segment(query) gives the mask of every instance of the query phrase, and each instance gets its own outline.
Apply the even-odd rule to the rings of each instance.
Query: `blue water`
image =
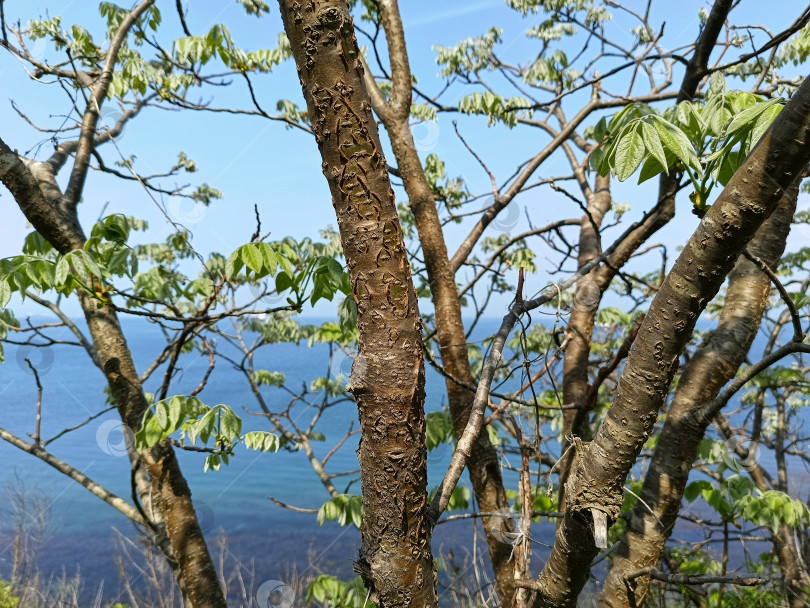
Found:
[[[229,465],[218,471],[203,472],[204,455],[178,450],[178,457],[193,494],[195,504],[212,553],[217,535],[226,535],[230,553],[244,563],[253,562],[257,582],[288,576],[293,569],[304,575],[324,572],[351,579],[351,561],[357,558],[360,541],[359,530],[329,522],[319,528],[313,514],[296,513],[273,504],[267,496],[297,507],[317,509],[329,498],[302,452],[262,454],[238,448]],[[38,556],[38,566],[45,575],[80,572],[90,593],[103,581],[105,590],[118,588],[113,528],[133,537],[133,527],[124,516],[45,463],[0,440],[0,488],[20,484],[31,494],[45,494],[51,501],[47,539]],[[105,409],[104,378],[80,348],[60,344],[41,349],[5,345],[6,363],[0,366],[0,426],[26,440],[34,433],[37,391],[34,378],[24,361],[27,356],[39,370],[43,387],[41,435],[45,440]],[[110,412],[47,445],[48,451],[131,503],[129,469],[116,412]],[[279,344],[259,350],[255,367],[285,373],[287,385],[296,391],[330,370],[348,375],[352,359],[334,358],[330,367],[328,346]],[[260,411],[243,375],[225,360],[219,360],[199,398],[208,405],[226,403],[243,417],[243,430],[271,430],[269,422],[246,411]],[[124,319],[122,325],[140,374],[166,343],[157,327],[138,319]],[[326,434],[326,442],[312,443],[317,455],[322,458],[351,427],[358,428],[356,407],[347,401],[326,411],[315,430]],[[180,356],[181,373],[172,384],[171,394],[187,394],[199,384],[208,366],[208,358],[196,352]],[[463,555],[470,542],[471,522],[463,521],[437,528],[434,546]],[[0,577],[8,577],[11,565],[9,497],[0,493]],[[353,437],[328,461],[327,472],[357,470],[357,436]],[[443,378],[430,368],[427,374],[427,411],[440,410],[445,399]],[[431,452],[428,465],[431,486],[438,484],[452,453],[449,447]],[[272,411],[284,409],[291,397],[280,389],[263,387],[263,393]],[[298,425],[308,425],[312,410],[298,405],[291,414]],[[163,380],[164,365],[145,384],[146,391],[155,393]],[[339,491],[358,478],[356,474],[334,480]],[[61,328],[51,337],[67,341],[73,337]],[[497,329],[497,322],[486,323],[480,334]],[[225,353],[235,354],[220,341],[219,345]],[[359,494],[359,481],[348,491]]]
[[[329,522],[319,528],[313,514],[296,513],[273,504],[267,496],[297,507],[318,509],[328,496],[302,453],[261,454],[238,448],[234,458],[218,472],[203,473],[203,455],[178,450],[181,466],[191,488],[201,524],[213,554],[217,536],[225,535],[232,558],[253,566],[256,584],[269,579],[287,580],[293,571],[303,576],[325,573],[352,578],[351,564],[361,544],[358,530]],[[125,517],[46,464],[0,440],[0,489],[20,483],[28,492],[47,495],[51,502],[47,537],[36,563],[45,576],[81,573],[86,604],[103,582],[106,597],[114,598],[119,585],[113,528],[133,538],[134,528]],[[23,360],[27,355],[40,371],[43,386],[42,437],[48,439],[65,428],[75,426],[106,407],[103,392],[105,380],[80,348],[60,344],[35,350],[6,345],[6,363],[0,366],[0,426],[25,439],[34,431],[37,391],[34,379]],[[128,460],[123,454],[117,414],[110,412],[47,446],[50,451],[113,492],[131,502]],[[309,384],[314,377],[325,375],[327,368],[348,375],[351,360],[334,359],[330,367],[328,347],[282,344],[260,349],[255,368],[285,373],[288,386],[295,390]],[[207,404],[227,403],[242,416],[245,430],[270,430],[266,419],[248,414],[260,410],[243,375],[227,362],[219,360],[200,398]],[[139,319],[125,319],[122,324],[139,371],[146,369],[165,342],[158,328]],[[352,427],[358,428],[356,407],[348,400],[326,411],[315,430],[326,434],[326,442],[312,444],[320,458]],[[434,538],[434,554],[452,552],[461,560],[471,552],[473,524],[468,520],[437,526]],[[173,383],[170,394],[187,394],[198,385],[208,366],[208,357],[197,352],[181,356],[179,366],[182,372]],[[0,578],[8,577],[12,560],[10,498],[0,492]],[[357,470],[357,436],[350,438],[328,463],[327,472]],[[443,378],[428,366],[426,410],[440,410],[446,398]],[[429,485],[436,486],[442,477],[451,454],[449,446],[429,454]],[[290,401],[289,393],[264,387],[262,391],[272,411],[279,411]],[[553,541],[554,524],[547,521],[533,526],[534,538],[549,543]],[[477,330],[474,339],[481,340],[498,329],[498,320],[487,320]],[[308,424],[312,410],[299,405],[291,412],[297,424]],[[146,383],[145,390],[155,392],[163,379],[163,366]],[[701,533],[690,525],[680,526],[678,536],[698,537]],[[335,480],[340,492],[358,475],[352,475]],[[534,565],[540,568],[546,549],[536,546]],[[800,475],[798,491],[805,495],[809,477]],[[507,472],[507,487],[516,489],[515,476]],[[59,329],[52,337],[67,340],[73,337]],[[478,552],[487,553],[479,536]],[[359,494],[358,481],[348,491]],[[702,510],[696,502],[691,511]],[[461,484],[469,485],[465,474]]]

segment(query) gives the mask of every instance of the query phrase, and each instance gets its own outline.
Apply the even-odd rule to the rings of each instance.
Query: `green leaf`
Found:
[[[163,436],[163,429],[160,427],[155,417],[151,417],[146,422],[142,428],[136,436],[136,440],[139,448],[146,447],[152,447],[162,440]]]
[[[710,124],[712,131],[718,135],[722,134],[727,125],[732,121],[732,113],[724,106],[720,106],[711,114]]]
[[[700,480],[689,483],[684,490],[684,497],[687,501],[692,502],[705,490],[711,490],[711,483],[705,480]]]
[[[231,280],[235,279],[244,264],[241,255],[241,248],[233,252],[226,261],[225,268],[225,274],[227,278]]]
[[[11,290],[7,279],[3,278],[5,279],[0,279],[0,308],[5,307],[8,303],[10,299],[11,295]]]
[[[285,375],[280,372],[271,372],[267,370],[255,370],[252,375],[253,382],[260,386],[267,386],[280,387],[284,385],[285,381]]]
[[[426,415],[426,448],[430,451],[443,444],[452,442],[455,435],[451,417],[448,410],[440,412],[431,412]]]
[[[723,74],[719,72],[714,72],[710,78],[709,84],[709,88],[707,97],[712,96],[718,95],[723,93],[727,90],[725,78]]]
[[[259,243],[258,247],[262,256],[263,264],[267,274],[271,276],[274,275],[278,267],[278,259],[276,254],[268,243]]]
[[[221,431],[222,435],[229,441],[232,441],[241,434],[242,420],[227,406],[222,406]]]
[[[752,131],[751,146],[755,145],[768,129],[775,118],[782,110],[784,106],[777,104],[773,104],[767,108],[762,113],[757,120]]]
[[[640,184],[664,172],[664,166],[661,165],[655,157],[651,155],[645,160],[639,173],[638,184]]]
[[[362,524],[362,498],[357,495],[342,494],[337,496],[323,504],[319,510],[316,519],[318,524],[322,526],[325,521],[337,521],[339,525],[343,526],[352,524],[359,528]]]
[[[247,267],[254,271],[256,274],[260,273],[263,267],[263,261],[262,256],[257,246],[252,242],[241,247],[241,256]]]
[[[286,272],[280,272],[276,277],[275,286],[276,290],[279,294],[285,291],[293,286],[293,280],[290,275]]]
[[[670,152],[676,157],[686,166],[697,167],[698,163],[694,148],[689,140],[681,130],[662,118],[655,119],[655,127],[659,135],[662,144],[665,150]]]
[[[180,397],[175,396],[170,399],[167,404],[169,428],[176,429],[181,418],[183,401]]]
[[[589,157],[589,163],[592,169],[600,175],[606,175],[609,171],[609,167],[606,162],[608,155],[605,151],[604,147],[601,145],[597,147],[594,147]]]
[[[252,431],[244,435],[242,439],[246,448],[263,452],[277,452],[281,445],[278,436],[272,433],[265,431]]]
[[[654,127],[647,122],[642,122],[642,135],[645,147],[651,153],[664,169],[664,171],[668,173],[667,159],[658,133]]]
[[[221,460],[219,454],[212,454],[207,456],[204,463],[204,472],[206,472],[210,469],[211,470],[218,471],[221,466]]]
[[[469,506],[469,502],[471,495],[470,489],[465,486],[456,486],[453,490],[450,497],[447,508],[448,512],[453,511],[466,510]]]
[[[725,130],[725,135],[730,136],[743,129],[750,129],[758,120],[761,115],[767,110],[772,107],[780,101],[779,99],[773,99],[764,102],[758,103],[742,111],[734,116],[733,120],[728,124]]]
[[[613,169],[619,181],[623,181],[632,175],[639,166],[644,156],[645,148],[643,138],[635,128],[627,134],[621,137],[617,144]]]
[[[155,417],[157,421],[157,424],[163,429],[167,429],[169,420],[168,413],[166,404],[163,400],[156,405],[156,413]]]
[[[744,159],[743,155],[738,151],[735,150],[730,152],[724,159],[717,173],[716,179],[722,186],[726,186],[735,172],[739,167]]]
[[[686,128],[695,139],[703,139],[704,135],[705,121],[694,103],[690,101],[685,101],[678,104],[676,112],[677,117],[682,126]]]

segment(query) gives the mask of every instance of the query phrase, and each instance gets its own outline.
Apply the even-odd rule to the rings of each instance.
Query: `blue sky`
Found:
[[[216,250],[226,255],[249,239],[255,228],[253,204],[260,206],[263,231],[271,231],[271,238],[317,236],[321,229],[335,222],[327,185],[321,173],[317,148],[309,135],[260,118],[149,109],[129,125],[117,142],[122,156],[136,155],[135,169],[144,174],[166,171],[181,150],[198,163],[199,172],[168,183],[207,183],[221,190],[226,197],[205,208],[176,198],[164,201],[171,216],[193,230],[195,247],[204,254]],[[482,34],[495,24],[504,30],[499,55],[510,61],[527,64],[537,52],[537,41],[526,39],[523,32],[543,19],[536,15],[523,19],[500,0],[440,3],[411,0],[400,2],[412,66],[421,88],[433,93],[441,88],[433,44],[449,46],[467,37]],[[483,127],[485,121],[454,116],[441,116],[438,123],[414,127],[415,140],[423,155],[434,151],[446,162],[449,176],[463,176],[473,192],[486,192],[489,179],[455,137],[451,120],[456,119],[463,134],[501,182],[549,140],[537,130]],[[36,133],[11,108],[10,99],[43,127],[60,124],[69,110],[65,94],[56,86],[32,82],[20,64],[7,53],[0,53],[0,135],[10,147],[44,158],[50,146],[46,136]],[[150,221],[149,241],[162,240],[171,227],[141,187],[91,171],[80,213],[86,229],[102,213],[125,213]],[[202,34],[218,21],[227,24],[237,44],[247,49],[274,47],[281,26],[276,3],[270,1],[271,13],[261,19],[247,16],[236,2],[215,3],[191,1],[188,22],[193,33]],[[102,22],[94,2],[28,2],[10,0],[5,3],[6,19],[23,22],[45,14],[64,16],[63,25],[80,23],[102,40]],[[527,228],[524,210],[528,209],[536,226],[561,217],[579,217],[576,207],[563,196],[538,187],[517,198],[511,216],[519,219],[512,232]],[[665,43],[672,48],[693,42],[698,32],[698,9],[711,3],[691,0],[676,4],[654,2],[652,23],[666,20]],[[278,99],[287,98],[303,104],[295,71],[289,62],[270,74],[255,78],[258,97],[264,106],[273,109]],[[10,194],[0,185],[0,258],[18,253],[28,229]],[[744,0],[734,14],[734,23],[763,23],[775,33],[796,19],[804,3],[793,0],[778,3],[780,10],[763,14],[761,2]],[[633,179],[614,187],[614,199],[632,203],[631,217],[640,214],[657,195],[654,181],[638,187]],[[670,244],[670,263],[674,258],[676,244],[684,242],[697,224],[684,197],[678,216],[655,241]],[[173,2],[159,1],[164,23],[159,34],[164,45],[181,34]],[[216,91],[215,105],[248,107],[247,90],[237,81],[234,86]],[[566,160],[558,154],[543,165],[537,178],[570,173]],[[610,34],[623,43],[632,39],[623,17],[608,25]],[[536,291],[553,279],[546,271],[554,265],[541,257],[539,274],[531,280]],[[447,229],[448,244],[452,252],[469,227]],[[52,60],[59,58],[51,46],[42,42],[33,46],[35,53]],[[119,152],[107,145],[103,152],[108,165],[119,158]],[[452,106],[463,93],[459,88],[443,101]],[[209,93],[192,93],[192,99],[212,99]],[[637,1],[626,3],[642,11],[647,2]],[[311,312],[328,315],[333,307],[325,306]],[[26,304],[17,311],[36,312],[38,307]],[[493,308],[491,315],[500,316],[502,309]],[[742,51],[735,50],[727,58],[732,59]],[[657,255],[648,263],[659,264]]]

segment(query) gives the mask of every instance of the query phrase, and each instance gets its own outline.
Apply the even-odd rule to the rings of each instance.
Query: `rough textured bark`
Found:
[[[590,529],[593,509],[604,511],[610,526],[620,514],[625,479],[650,433],[667,394],[681,352],[692,333],[698,317],[717,292],[740,253],[762,223],[773,211],[787,188],[795,182],[810,158],[810,81],[805,80],[709,210],[681,253],[653,301],[637,336],[620,380],[613,404],[594,440],[585,446],[566,487],[567,501],[564,524],[557,529],[555,545],[539,579],[535,606],[574,606],[578,595],[587,578],[591,562],[597,552]]]
[[[180,469],[171,446],[167,442],[141,453],[140,460],[149,475],[153,508],[159,513],[172,549],[167,558],[177,560],[180,577],[178,582],[186,593],[192,608],[225,608],[225,602],[217,580],[216,573],[196,517],[189,489]],[[0,140],[0,179],[13,195],[23,213],[36,229],[62,254],[84,247],[85,238],[75,211],[58,209],[58,188],[54,177],[42,163],[26,162]],[[112,308],[85,294],[80,294],[80,301],[101,366],[111,390],[112,397],[123,422],[135,432],[139,429],[148,405],[115,312]]]
[[[662,174],[659,179],[659,198],[650,213],[638,227],[625,236],[607,263],[596,268],[578,286],[577,300],[593,305],[575,307],[570,316],[569,327],[573,337],[565,355],[563,383],[564,403],[579,403],[588,408],[591,404],[581,404],[588,390],[588,362],[595,316],[603,293],[607,290],[619,270],[640,246],[674,217],[678,178],[673,174]],[[705,76],[709,59],[723,25],[732,6],[732,0],[716,0],[686,68],[676,103],[693,99],[701,79]],[[576,436],[589,440],[589,417],[586,410],[569,410],[565,415],[563,437]],[[598,234],[592,234],[594,222],[585,215],[580,236],[580,265],[598,255]],[[588,202],[591,215],[599,222],[606,211],[598,215],[598,210],[605,200],[610,201],[609,184],[600,185],[597,180],[595,191]],[[564,509],[564,485],[568,478],[573,460],[573,453],[568,451],[559,465],[560,485],[560,506]],[[567,441],[562,448],[568,449]]]
[[[573,306],[568,321],[568,333],[570,340],[565,351],[563,370],[563,403],[580,405],[579,409],[564,410],[563,455],[559,464],[560,484],[560,506],[564,507],[564,486],[573,461],[573,451],[568,450],[570,444],[567,437],[576,436],[586,440],[590,439],[589,414],[593,404],[586,402],[590,387],[589,380],[589,358],[595,319],[603,291],[607,285],[602,286],[594,280],[598,269],[594,270],[578,282]],[[587,212],[581,219],[578,259],[578,270],[601,255],[601,237],[599,232],[604,216],[611,206],[610,182],[608,176],[597,176],[593,191],[587,192]]]
[[[715,399],[723,386],[733,377],[744,360],[760,326],[771,289],[770,279],[749,259],[741,257],[730,275],[725,303],[716,329],[697,350],[684,370],[667,414],[667,418],[647,472],[641,494],[641,499],[628,518],[626,531],[622,538],[600,598],[600,606],[607,608],[642,606],[649,584],[649,577],[640,576],[628,582],[625,577],[632,572],[657,565],[677,518],[685,486],[707,426],[694,418],[694,413],[707,403]],[[793,186],[788,191],[771,217],[765,221],[748,247],[749,251],[773,268],[783,253],[796,203],[799,187]]]
[[[226,608],[225,600],[193,506],[190,489],[181,471],[172,446],[166,441],[140,453],[140,461],[147,472],[151,485],[151,499],[154,507],[159,512],[182,576],[181,584],[185,591],[191,608]],[[148,405],[115,311],[109,306],[98,306],[98,301],[86,294],[82,294],[81,301],[86,320],[115,404],[124,422],[135,432],[139,429]]]
[[[359,347],[350,382],[358,407],[362,433],[359,451],[364,514],[360,558],[355,566],[379,607],[436,606],[435,575],[430,543],[431,530],[427,512],[427,481],[424,402],[424,370],[420,316],[385,160],[371,107],[348,5],[343,0],[321,0],[304,3],[293,0],[279,0],[283,21],[295,58],[314,133],[323,161],[323,170],[329,184],[358,311]]]
[[[372,94],[372,105],[386,128],[415,220],[427,272],[435,314],[437,334],[443,367],[452,377],[468,385],[475,385],[469,362],[459,295],[454,272],[450,265],[447,249],[434,195],[427,181],[414,142],[409,123],[412,94],[412,80],[397,0],[387,0],[380,3],[380,13],[387,40],[393,79],[391,100],[385,103],[369,73],[365,74],[367,85]],[[496,452],[489,439],[488,434],[484,428],[473,445],[467,465],[475,497],[481,512],[494,513],[509,508]],[[508,606],[515,592],[513,566],[509,561],[512,549],[503,534],[515,531],[511,518],[497,517],[493,530],[493,517],[485,516],[482,520],[498,591],[503,603]],[[446,387],[450,412],[453,420],[456,437],[460,439],[468,422],[475,394],[447,377]]]

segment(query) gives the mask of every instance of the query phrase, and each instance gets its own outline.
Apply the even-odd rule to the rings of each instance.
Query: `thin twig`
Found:
[[[498,190],[497,181],[494,175],[475,151],[468,145],[466,141],[460,133],[458,127],[457,122],[453,120],[453,126],[456,134],[464,146],[475,159],[486,173],[491,181],[493,198],[497,203],[498,197]]]
[[[746,369],[744,373],[728,386],[714,401],[695,414],[695,418],[701,423],[708,424],[714,417],[744,385],[758,374],[786,356],[796,353],[810,353],[810,344],[790,342],[762,359],[756,364]]]
[[[71,478],[93,494],[120,512],[135,523],[145,524],[139,512],[124,500],[97,483],[73,467],[60,460],[39,445],[29,443],[0,427],[0,438],[21,450],[33,455],[52,467]]]
[[[473,513],[468,513],[452,515],[443,518],[437,522],[437,525],[454,521],[473,519],[488,517],[504,517],[504,513],[500,512],[477,512]],[[534,510],[532,513],[532,517],[562,518],[566,515],[563,512],[547,511],[538,511]]]
[[[192,36],[186,22],[184,12],[182,8],[182,0],[176,0],[176,7],[177,11],[180,21],[182,29],[186,36],[190,37]]]
[[[278,500],[272,496],[268,496],[268,499],[278,506],[291,510],[295,512],[309,514],[315,514],[319,512],[319,509],[314,509],[297,507],[290,505]]]
[[[32,372],[35,378],[36,385],[38,390],[36,423],[34,435],[32,437],[37,445],[40,445],[41,441],[40,435],[41,421],[41,412],[43,388],[39,376],[38,372],[31,362],[29,358],[24,358],[25,361]]]
[[[198,395],[205,387],[210,376],[213,371],[215,364],[215,360],[213,352],[206,338],[202,337],[202,342],[209,356],[209,365],[203,378],[200,383],[190,394],[192,396]]]
[[[56,440],[68,433],[79,429],[85,426],[97,418],[115,409],[115,406],[111,406],[91,416],[84,421],[72,427],[70,427],[61,431],[51,438],[41,442],[44,447]]]
[[[506,340],[521,315],[550,301],[563,290],[574,284],[610,255],[612,251],[608,250],[584,266],[576,273],[561,283],[545,290],[539,297],[523,302],[521,306],[513,306],[504,318],[498,331],[493,338],[490,353],[485,362],[476,392],[467,425],[459,440],[447,471],[429,507],[429,519],[435,523],[448,505],[452,491],[456,486],[470,456],[472,445],[483,427],[485,407],[489,402],[490,390],[497,366],[501,359]]]

